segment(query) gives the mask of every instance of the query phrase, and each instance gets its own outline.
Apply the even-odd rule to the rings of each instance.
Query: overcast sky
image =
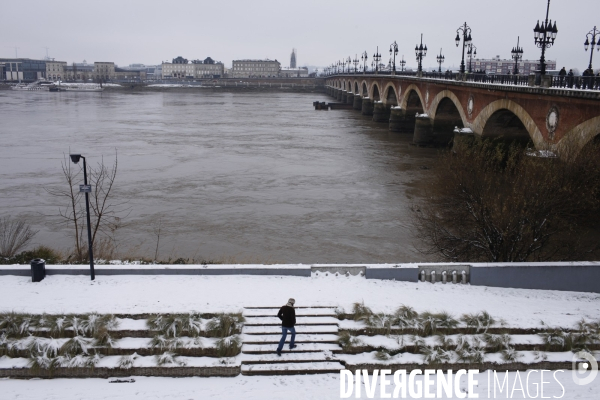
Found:
[[[43,58],[49,46],[49,56],[61,61],[112,61],[121,66],[134,63],[157,64],[180,55],[189,59],[203,59],[209,56],[230,66],[233,59],[254,58],[278,59],[287,68],[292,47],[297,49],[299,65],[327,66],[335,61],[367,51],[370,60],[378,45],[383,61],[388,62],[390,42],[398,41],[400,56],[404,54],[409,66],[415,65],[414,48],[419,41],[421,32],[430,51],[424,61],[424,67],[436,66],[435,57],[441,47],[446,58],[445,67],[459,67],[461,54],[454,42],[457,27],[466,21],[472,29],[473,42],[481,59],[499,55],[503,58],[510,58],[510,52],[520,35],[526,59],[539,59],[540,51],[533,43],[533,29],[537,20],[545,17],[547,0],[428,0],[422,1],[380,0],[375,2],[362,0],[227,0],[223,1],[189,0],[103,0],[98,2],[75,0],[20,0],[3,2],[0,20],[0,57],[14,57],[16,45],[19,57]],[[547,53],[547,59],[557,59],[559,67],[586,69],[590,53],[584,51],[585,35],[597,24],[600,28],[600,6],[598,0],[552,0],[549,18],[557,20],[559,31],[555,45]],[[595,53],[596,68],[600,67],[600,52]]]

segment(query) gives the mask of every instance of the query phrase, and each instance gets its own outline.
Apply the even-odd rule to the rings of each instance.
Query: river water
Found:
[[[416,242],[411,228],[409,208],[421,195],[437,151],[409,146],[412,136],[389,133],[386,124],[377,124],[353,110],[314,111],[312,101],[332,101],[323,94],[275,92],[249,93],[214,92],[195,89],[191,91],[125,93],[121,92],[87,93],[31,93],[0,91],[0,215],[25,216],[39,231],[34,241],[67,251],[72,245],[71,231],[57,219],[59,207],[68,205],[65,200],[49,196],[45,189],[66,187],[61,171],[62,157],[70,152],[81,152],[92,165],[103,159],[110,165],[118,150],[118,173],[113,203],[126,202],[129,211],[121,213],[123,226],[115,232],[120,257],[154,257],[157,242],[156,227],[162,221],[158,258],[220,259],[232,262],[301,263],[393,263],[427,260],[415,248]]]

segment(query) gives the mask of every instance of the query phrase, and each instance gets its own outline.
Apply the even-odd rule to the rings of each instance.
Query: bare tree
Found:
[[[32,229],[30,225],[23,219],[13,219],[7,216],[0,218],[0,257],[12,257],[15,255],[28,244],[37,233],[38,231]]]
[[[115,202],[113,198],[118,168],[118,156],[115,150],[115,160],[111,167],[106,166],[103,158],[95,167],[88,164],[88,172],[89,184],[93,187],[90,196],[90,203],[92,239],[92,246],[99,256],[103,254],[110,256],[114,255],[116,245],[114,237],[116,232],[122,225],[122,219],[128,215],[128,209],[125,202]],[[79,191],[79,186],[82,182],[82,175],[81,167],[73,169],[69,159],[65,156],[62,165],[63,175],[67,184],[66,188],[56,189],[52,188],[46,189],[49,194],[65,199],[68,205],[59,209],[59,216],[68,226],[72,226],[75,240],[75,254],[79,261],[87,258],[87,247],[85,241],[85,206],[82,195]]]
[[[463,262],[470,261],[510,262],[514,261],[583,260],[597,255],[600,202],[600,165],[593,151],[567,161],[554,158],[529,157],[522,147],[477,139],[470,145],[455,143],[455,151],[441,155],[425,201],[413,207],[414,222],[418,237],[425,243],[424,253],[437,255],[442,260]]]

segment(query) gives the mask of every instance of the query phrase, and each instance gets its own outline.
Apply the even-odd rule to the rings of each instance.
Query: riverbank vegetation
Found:
[[[436,166],[424,200],[413,206],[414,227],[423,244],[421,251],[444,261],[463,262],[506,262],[592,260],[600,256],[600,171],[599,146],[592,143],[578,153],[568,154],[562,157],[539,157],[540,153],[526,150],[520,145],[490,139],[464,138],[455,142],[452,151],[441,153]]]

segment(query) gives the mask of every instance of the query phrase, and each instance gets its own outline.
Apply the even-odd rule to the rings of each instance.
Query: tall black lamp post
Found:
[[[86,159],[80,154],[70,154],[71,161],[76,164],[83,158],[84,185],[80,185],[80,192],[85,192],[87,222],[88,240],[90,266],[91,280],[95,280],[94,262],[93,255],[92,243],[91,226],[90,218],[89,201],[89,194],[91,191],[91,185],[88,185],[87,176],[87,172]]]
[[[441,68],[442,62],[443,64],[445,60],[445,56],[442,53],[442,49],[440,49],[440,53],[436,58],[439,65],[439,69],[438,72],[440,73],[442,72]]]
[[[367,65],[368,55],[366,51],[364,51],[361,57],[361,59],[363,62],[363,73],[366,73],[367,67]]]
[[[463,46],[462,53],[462,57],[460,71],[461,75],[465,73],[465,52],[466,48],[472,41],[471,33],[471,29],[465,21],[463,26],[459,27],[457,31],[457,35],[455,39],[456,44],[457,48],[460,44],[461,36],[462,33]]]
[[[519,73],[518,65],[523,56],[523,48],[519,46],[520,41],[520,37],[518,37],[518,41],[517,46],[513,48],[511,52],[512,58],[515,62],[515,66],[513,72],[514,75],[518,75]]]
[[[422,62],[423,58],[426,56],[427,50],[427,46],[425,45],[424,47],[423,42],[423,34],[421,34],[421,44],[416,46],[415,49],[416,58],[418,63],[418,73],[422,73]]]
[[[350,73],[351,69],[352,60],[350,56],[346,59],[347,68],[346,72],[349,73]]]
[[[590,46],[591,44],[591,49],[590,60],[588,69],[592,71],[593,71],[592,65],[593,59],[593,55],[594,47],[595,49],[597,44],[598,45],[597,50],[600,51],[600,37],[598,37],[598,41],[596,36],[600,36],[600,31],[597,30],[595,25],[594,29],[587,34],[586,38],[586,42],[584,43],[585,49],[586,52]],[[590,37],[593,40],[589,41]]]
[[[376,52],[373,56],[373,60],[375,63],[375,70],[374,68],[375,73],[377,73],[379,68],[379,63],[381,59],[381,55],[378,51],[378,45],[377,48]]]
[[[536,46],[540,48],[542,52],[540,60],[541,75],[546,75],[546,67],[545,54],[546,48],[550,48],[554,43],[557,35],[558,29],[557,31],[556,20],[552,25],[552,21],[548,19],[549,15],[550,0],[548,0],[546,18],[541,23],[538,21],[534,30],[534,38]]]
[[[401,72],[403,72],[406,64],[406,60],[405,62],[404,57],[403,55],[402,58],[399,62],[399,64],[401,67]]]
[[[360,61],[359,61],[357,56],[355,53],[355,59],[353,61],[354,67],[354,71],[356,75],[357,72],[357,67]]]
[[[469,58],[468,72],[471,73],[472,73],[472,60],[477,54],[477,48],[472,42],[468,45],[468,49],[467,54]]]
[[[395,74],[396,70],[396,67],[395,58],[398,53],[398,46],[395,40],[390,46],[390,56],[394,55],[393,56],[392,63],[392,74]]]

